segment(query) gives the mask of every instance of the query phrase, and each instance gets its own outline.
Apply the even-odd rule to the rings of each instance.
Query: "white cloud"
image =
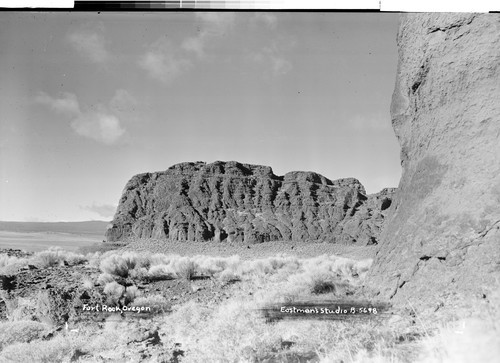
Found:
[[[252,61],[263,65],[269,69],[269,73],[273,76],[280,76],[284,75],[289,72],[293,69],[293,64],[282,55],[282,51],[274,44],[272,46],[263,48],[259,51],[250,53],[249,59]]]
[[[191,65],[191,63],[188,59],[181,57],[174,57],[174,48],[171,43],[162,40],[155,43],[152,50],[146,53],[139,61],[140,67],[147,71],[150,77],[166,83],[168,83],[188,69]]]
[[[151,49],[142,56],[139,60],[139,65],[142,69],[146,70],[150,77],[165,83],[169,83],[174,79],[188,70],[199,61],[207,59],[207,45],[213,40],[226,34],[234,25],[235,17],[235,13],[207,12],[198,12],[194,14],[199,23],[199,32],[194,36],[187,37],[177,44],[161,39],[151,45]]]
[[[116,208],[116,206],[108,204],[96,204],[94,203],[90,206],[82,206],[81,208],[95,213],[104,218],[112,218],[114,215]]]
[[[68,34],[67,38],[69,42],[75,49],[78,52],[84,57],[95,63],[104,63],[108,61],[111,57],[108,51],[106,50],[104,38],[101,35],[94,32],[86,31],[81,31]]]
[[[69,115],[74,115],[80,113],[79,103],[75,95],[71,93],[63,93],[60,98],[55,99],[43,92],[40,92],[35,98],[36,102],[46,105],[54,111],[58,113]]]
[[[182,43],[181,46],[184,51],[195,53],[199,58],[203,58],[206,55],[205,50],[207,42],[211,39],[223,36],[226,33],[233,27],[235,17],[234,13],[205,12],[196,13],[196,18],[201,22],[199,33],[195,36],[186,38]]]
[[[105,107],[101,105],[97,105],[97,111],[88,110],[82,112],[77,97],[71,93],[65,93],[59,98],[55,98],[50,96],[45,93],[41,93],[35,97],[35,101],[44,105],[56,112],[71,118],[71,126],[74,132],[80,135],[97,141],[107,145],[111,145],[117,143],[125,133],[125,129],[121,125],[120,120]]]
[[[267,26],[267,27],[271,29],[275,29],[277,25],[277,17],[273,13],[267,12],[257,12],[254,17],[253,21],[258,24],[263,24]]]
[[[71,122],[71,126],[76,133],[80,135],[103,143],[109,145],[114,144],[124,135],[125,130],[121,125],[119,119],[115,116],[109,113],[93,112],[89,112],[81,114]]]

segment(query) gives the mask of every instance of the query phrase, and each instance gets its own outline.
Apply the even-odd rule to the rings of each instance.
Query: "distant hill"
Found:
[[[106,221],[93,221],[71,222],[22,222],[0,221],[0,231],[19,232],[29,233],[30,232],[43,232],[66,233],[85,235],[100,235],[104,236],[107,225],[110,223]]]

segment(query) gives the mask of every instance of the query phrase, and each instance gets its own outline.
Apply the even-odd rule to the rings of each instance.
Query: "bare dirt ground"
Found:
[[[146,252],[169,254],[177,254],[183,256],[187,256],[204,255],[218,257],[228,257],[233,255],[237,255],[244,260],[256,259],[270,257],[280,255],[293,256],[301,258],[307,258],[319,256],[324,254],[329,255],[335,255],[359,260],[373,258],[376,252],[377,246],[352,246],[328,243],[316,243],[284,242],[278,241],[247,245],[248,244],[240,244],[205,242],[178,242],[149,239],[133,240],[121,249]]]

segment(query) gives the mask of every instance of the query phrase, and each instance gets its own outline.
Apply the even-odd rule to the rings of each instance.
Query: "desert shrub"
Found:
[[[63,254],[62,250],[58,248],[52,248],[52,247],[47,250],[39,252],[35,254],[35,259],[42,268],[44,268],[54,266],[60,264],[64,261]]]
[[[160,333],[164,344],[168,346],[172,346],[176,343],[180,343],[184,346],[188,346],[195,343],[200,332],[200,328],[205,324],[213,312],[211,308],[205,306],[191,300],[181,306],[177,306],[172,313],[165,317],[164,323],[160,329]]]
[[[322,285],[325,286],[330,283],[333,283],[333,277],[332,275],[320,270],[314,271],[306,271],[289,276],[285,289],[289,292],[293,294],[302,293],[308,294],[312,293],[316,290],[316,293],[320,290]]]
[[[286,263],[286,261],[282,258],[271,258],[268,260],[272,269],[273,270],[277,270],[283,267]]]
[[[219,279],[223,284],[227,284],[233,282],[239,281],[241,280],[241,276],[234,272],[230,270],[225,270],[219,275]]]
[[[165,328],[161,329],[162,341],[167,345],[180,342],[182,349],[186,351],[185,361],[192,362],[229,362],[254,361],[255,356],[260,356],[278,346],[279,337],[275,333],[274,327],[266,324],[253,304],[237,300],[233,300],[222,305],[218,309],[213,310],[196,303],[190,302],[179,308],[165,319]]]
[[[133,285],[134,286],[128,286],[125,291],[125,296],[128,301],[134,301],[134,299],[140,295],[140,292],[137,286]]]
[[[137,362],[141,361],[135,349],[127,344],[132,342],[134,337],[133,332],[137,329],[134,323],[127,324],[125,319],[119,314],[111,314],[105,318],[105,322],[103,328],[97,330],[82,328],[77,334],[70,332],[65,335],[70,341],[74,349],[73,355],[65,359],[61,362],[100,362],[104,360],[111,362]]]
[[[45,334],[49,332],[50,328],[46,325],[42,323],[34,321],[24,320],[25,321],[7,322],[0,323],[0,350],[12,343],[24,343],[41,338]]]
[[[102,255],[100,252],[95,252],[91,253],[87,253],[85,256],[86,260],[87,258],[88,264],[89,266],[97,269],[98,268],[99,268],[100,263],[100,259]]]
[[[72,356],[74,349],[69,339],[61,336],[59,336],[47,341],[33,341],[29,343],[16,343],[4,348],[0,356],[0,361],[5,362],[18,362],[23,363],[28,362],[47,363],[60,362],[68,359]]]
[[[159,265],[152,265],[147,273],[148,278],[152,280],[158,280],[173,279],[176,277],[176,273],[170,265],[166,265],[163,264]]]
[[[326,347],[336,345],[332,340],[334,329],[338,330],[338,327],[330,327],[329,331],[316,329],[318,334],[314,334],[314,329],[308,329],[308,335],[314,338],[316,342],[321,341],[324,348],[319,347],[323,352],[323,363],[345,359],[357,363],[408,362],[431,363],[476,362],[492,363],[497,362],[500,355],[500,317],[497,310],[500,305],[500,292],[494,292],[488,295],[489,301],[478,300],[471,297],[470,302],[478,311],[468,309],[461,313],[466,313],[469,317],[446,323],[435,323],[433,314],[424,320],[415,312],[418,324],[409,330],[403,325],[398,332],[393,325],[379,325],[371,326],[367,324],[343,324],[343,330],[336,342],[337,346],[346,346],[343,350],[329,349]],[[411,334],[419,339],[413,341],[401,342],[401,337]],[[437,329],[427,329],[430,325]],[[345,338],[349,340],[344,343]]]
[[[94,288],[94,283],[88,278],[84,278],[82,282],[82,287],[86,290],[90,290]]]
[[[220,260],[216,262],[223,267],[225,269],[235,269],[241,264],[241,260],[239,256],[238,255],[234,255],[227,258],[220,259]]]
[[[360,260],[355,262],[356,272],[359,276],[361,278],[363,278],[366,274],[370,268],[373,262],[373,259],[363,259],[365,260]]]
[[[4,302],[5,314],[9,321],[28,321],[33,319],[36,317],[37,307],[37,298],[31,297],[27,297],[17,296],[8,293],[4,290],[0,289],[0,302]]]
[[[267,275],[275,273],[282,265],[283,267],[283,262],[278,260],[274,258],[265,258],[267,259],[262,259],[254,261],[252,265],[253,272],[256,274],[263,275]]]
[[[173,255],[157,254],[153,254],[150,258],[150,264],[151,266],[158,265],[168,265],[172,260],[180,258],[180,256],[178,255]]]
[[[183,278],[190,280],[195,276],[196,270],[196,266],[193,260],[187,257],[181,257],[171,261],[170,265],[175,273],[178,277]]]
[[[101,285],[106,285],[106,284],[111,282],[115,280],[113,276],[111,274],[107,273],[101,273],[97,279],[97,282]]]
[[[170,311],[171,306],[168,300],[164,296],[160,295],[147,295],[149,296],[144,296],[136,298],[133,302],[131,306],[144,307],[151,307],[152,311],[161,313]]]
[[[148,256],[142,256],[134,252],[125,252],[120,254],[115,252],[116,253],[107,254],[103,255],[100,264],[101,271],[113,275],[124,277],[142,276],[145,269],[149,268],[151,262]]]
[[[144,267],[137,267],[132,270],[129,271],[129,277],[136,280],[143,280],[147,278],[148,276],[148,269]]]
[[[70,251],[66,251],[68,252],[63,253],[63,260],[68,263],[69,266],[81,264],[87,261],[86,257],[84,255],[76,253]]]
[[[129,270],[132,270],[137,267],[142,266],[148,267],[149,262],[148,260],[143,258],[138,254],[134,252],[124,252],[121,256],[121,257],[125,262],[126,263]]]
[[[47,250],[38,252],[34,255],[33,260],[40,265],[40,267],[44,268],[62,264],[65,262],[69,265],[73,265],[80,264],[86,261],[85,255],[75,253],[70,251],[66,251],[58,247],[51,247]]]
[[[296,272],[300,267],[301,265],[299,259],[295,257],[280,257],[281,263],[279,268],[279,272],[281,272],[285,275],[291,274]]]
[[[211,277],[217,274],[219,274],[226,270],[229,270],[235,273],[241,264],[240,257],[236,255],[229,257],[224,258],[222,257],[212,257],[196,255],[191,259],[195,266],[196,273],[201,276]]]
[[[361,279],[359,274],[367,268],[371,262],[359,261],[324,255],[315,258],[301,259],[283,256],[244,262],[238,269],[241,276],[250,276],[253,281],[259,285],[265,284],[269,286],[266,297],[262,301],[292,301],[298,298],[307,298],[319,294],[343,294],[354,288],[349,286],[355,284]]]
[[[296,344],[302,346],[305,351],[315,351],[320,358],[320,363],[335,362],[373,362],[403,362],[400,360],[394,360],[394,355],[391,354],[391,349],[396,346],[393,329],[364,321],[348,321],[344,322],[332,321],[315,322],[313,321],[300,321],[290,326],[290,333],[294,335]],[[380,360],[372,360],[374,356],[384,357]]]
[[[331,263],[330,270],[338,275],[348,279],[359,276],[358,275],[356,264],[356,261],[350,259],[335,257]]]
[[[113,254],[101,260],[100,264],[100,268],[102,272],[112,275],[123,277],[128,277],[129,270],[129,266],[128,266],[126,261],[119,255]]]
[[[222,262],[220,258],[211,257],[203,256],[195,256],[193,259],[197,267],[197,270],[201,276],[208,276],[210,277],[217,273],[221,272],[225,269],[226,265]]]
[[[125,287],[121,285],[114,281],[107,283],[104,288],[104,292],[108,297],[111,301],[116,302],[123,296],[125,289]]]
[[[82,345],[82,350],[90,353],[95,356],[100,352],[104,351],[115,350],[123,343],[123,332],[120,328],[120,326],[123,326],[123,323],[112,324],[108,324],[108,321],[106,321],[105,329],[99,332],[99,334],[94,334],[88,337],[88,338]],[[111,315],[110,318],[115,318],[119,317],[119,315]]]
[[[291,275],[288,279],[291,285],[295,285],[298,288],[304,288],[312,292],[323,285],[325,287],[334,284],[338,287],[347,283],[353,285],[359,284],[362,280],[372,261],[370,260],[356,261],[351,259],[334,256],[328,256],[325,255],[314,258],[303,260],[301,268],[296,271],[297,273]]]
[[[238,267],[238,271],[244,275],[254,275],[267,277],[270,275],[277,275],[278,279],[282,275],[286,276],[295,272],[301,265],[298,259],[294,257],[272,257],[268,258],[249,261],[245,261]]]
[[[354,283],[361,280],[368,270],[372,263],[371,259],[358,261],[333,255],[331,256],[323,255],[315,258],[304,260],[304,270],[314,270],[334,274],[338,279],[348,281]]]
[[[7,316],[10,321],[31,320],[36,316],[37,302],[36,298],[28,297],[27,298],[18,296],[8,299],[3,299],[6,304]]]
[[[19,258],[15,256],[9,256],[6,254],[0,254],[0,268],[16,264],[24,265],[28,263],[28,259],[24,258]]]
[[[364,267],[351,259],[339,260],[334,256],[321,256],[315,259],[300,259],[284,256],[250,261],[243,261],[231,264],[224,258],[207,259],[204,266],[202,259],[194,258],[197,271],[213,271],[220,280],[229,281],[233,278],[241,278],[243,282],[240,297],[234,297],[214,309],[195,302],[190,302],[176,309],[165,318],[161,334],[162,341],[167,347],[179,342],[185,353],[184,362],[197,362],[212,361],[216,362],[255,361],[286,358],[277,355],[283,350],[282,342],[289,337],[295,344],[286,350],[296,357],[307,356],[308,353],[316,353],[325,362],[342,361],[353,361],[363,354],[370,357],[375,356],[374,351],[380,351],[381,356],[388,358],[401,356],[392,352],[397,349],[392,326],[384,329],[367,321],[358,321],[345,323],[328,321],[283,321],[267,324],[257,308],[298,297],[310,298],[312,294],[341,293],[348,278],[355,280],[360,278],[359,273]],[[247,296],[245,289],[259,288]]]
[[[332,281],[325,280],[321,279],[316,279],[315,281],[314,279],[311,288],[311,292],[314,294],[335,293],[337,289],[337,288],[334,282]]]

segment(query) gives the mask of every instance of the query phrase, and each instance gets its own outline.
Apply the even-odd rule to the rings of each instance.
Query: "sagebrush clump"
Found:
[[[125,287],[121,285],[114,281],[107,283],[104,287],[104,292],[108,297],[109,300],[114,303],[117,303],[123,295],[125,291]]]
[[[70,266],[80,264],[86,262],[86,257],[83,255],[61,249],[60,247],[50,247],[49,249],[44,251],[38,252],[32,258],[33,262],[43,268],[59,265],[65,264]]]

